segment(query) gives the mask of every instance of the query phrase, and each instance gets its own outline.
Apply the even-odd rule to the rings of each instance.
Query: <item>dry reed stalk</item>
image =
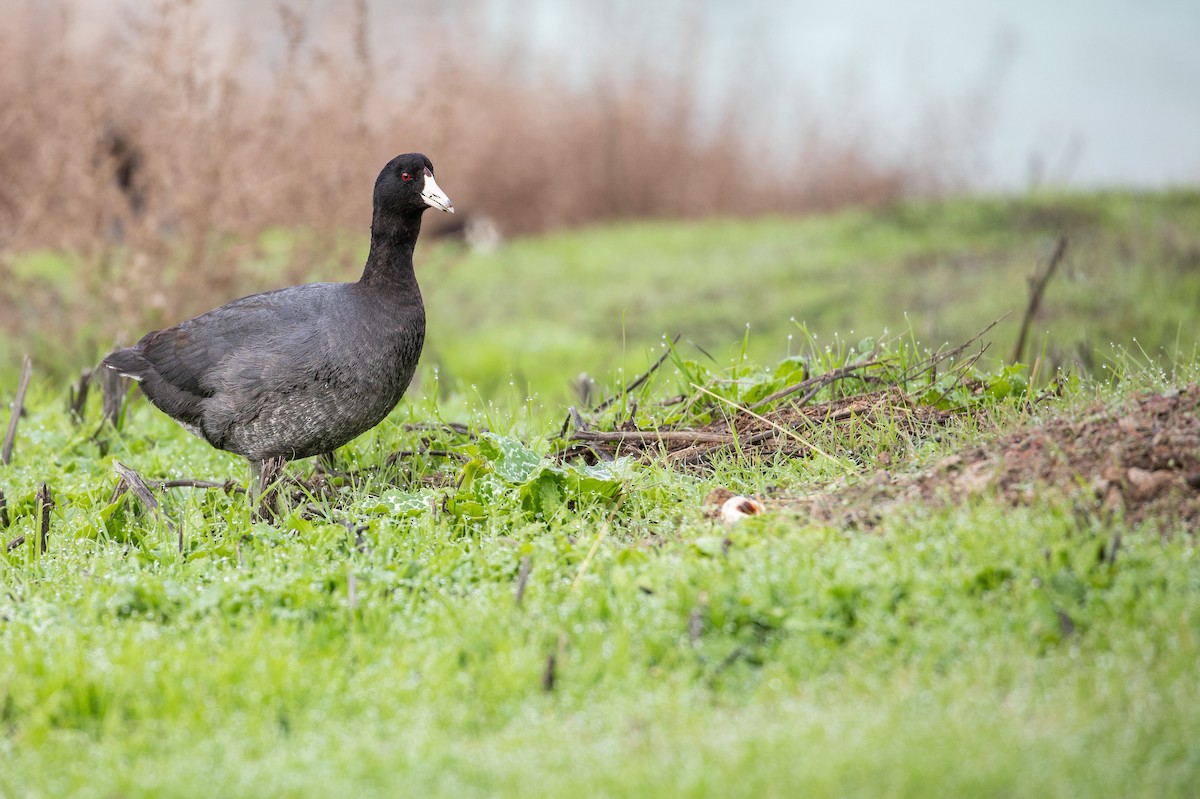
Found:
[[[79,262],[69,290],[18,285],[10,279],[8,255],[0,254],[0,307],[0,332],[21,336],[54,318],[57,339],[75,342],[84,334],[96,352],[119,333],[154,328],[264,287],[239,266],[257,254],[259,234],[279,225],[297,233],[285,279],[297,281],[328,265],[335,231],[363,232],[370,217],[370,187],[379,166],[401,150],[425,150],[442,169],[462,209],[492,217],[506,234],[519,234],[630,217],[697,217],[809,211],[845,204],[884,204],[928,183],[930,165],[880,157],[869,135],[845,137],[822,116],[804,118],[794,154],[770,156],[755,97],[742,76],[702,103],[695,79],[711,56],[701,17],[685,12],[680,44],[666,64],[653,62],[647,33],[627,45],[611,70],[581,83],[523,49],[497,41],[478,15],[444,15],[421,20],[422,37],[388,49],[365,0],[333,24],[288,6],[248,3],[242,13],[256,16],[240,46],[228,46],[192,0],[164,0],[127,12],[108,33],[90,34],[84,0],[15,3],[0,41],[0,235],[8,254],[42,248],[75,253]],[[623,35],[597,36],[596,41],[626,41],[632,20],[597,3],[597,26]],[[407,11],[389,9],[398,27]]]

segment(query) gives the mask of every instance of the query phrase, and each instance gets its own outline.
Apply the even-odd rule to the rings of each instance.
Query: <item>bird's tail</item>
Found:
[[[101,365],[119,372],[122,376],[130,378],[136,381],[141,381],[145,376],[150,366],[139,347],[131,347],[112,352],[102,360]]]

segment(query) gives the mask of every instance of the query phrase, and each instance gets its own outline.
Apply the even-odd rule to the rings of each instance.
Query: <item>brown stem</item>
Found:
[[[1063,258],[1067,248],[1068,240],[1065,235],[1061,235],[1045,267],[1040,274],[1031,278],[1029,300],[1019,332],[1012,359],[1013,364],[1020,362],[1025,346],[1029,330],[1040,306],[1046,286]]]
[[[26,393],[31,376],[32,364],[29,356],[25,355],[22,366],[22,370],[16,395],[13,402],[12,412],[0,456],[0,464],[9,465],[11,461],[17,427],[21,414]]]

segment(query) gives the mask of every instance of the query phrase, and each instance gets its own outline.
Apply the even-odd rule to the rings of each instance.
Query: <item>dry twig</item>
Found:
[[[39,535],[40,551],[45,554],[48,549],[48,542],[50,526],[50,514],[55,505],[52,493],[48,485],[42,482],[35,495],[35,504],[38,509],[39,523]]]
[[[679,340],[682,334],[676,334],[671,343],[672,347],[666,348],[656,361],[643,374],[627,385],[619,392],[604,400],[593,410],[597,413],[602,412],[612,405],[619,397],[625,396],[646,382],[653,374],[663,364],[673,351],[673,347]]]
[[[687,430],[641,431],[605,431],[577,430],[571,437],[571,441],[586,441],[622,443],[637,442],[660,443],[674,441],[713,443],[730,443],[734,437],[728,433]]]
[[[32,371],[32,364],[29,356],[25,355],[23,360],[22,369],[17,391],[12,406],[12,412],[0,455],[0,465],[10,465],[17,427],[22,411],[25,397]]]
[[[466,436],[473,441],[476,437],[467,424],[454,422],[436,423],[408,423],[402,426],[406,432],[423,431],[433,431],[446,432]]]
[[[40,551],[43,553],[47,552],[50,526],[50,514],[55,505],[52,493],[47,484],[42,482],[35,495],[36,516],[38,521]],[[27,539],[26,534],[21,534],[6,544],[6,551],[11,552],[25,543]],[[7,515],[3,521],[7,527]]]
[[[79,381],[70,387],[68,408],[73,421],[78,424],[82,422],[84,409],[89,393],[90,384],[93,376],[93,370],[89,368],[84,368],[81,373]]]
[[[181,478],[177,479],[153,480],[153,484],[161,490],[165,490],[173,488],[192,488],[204,490],[215,489],[220,489],[228,493],[245,493],[246,489],[238,485],[232,480],[228,480],[222,483],[218,482],[196,479]]]
[[[461,453],[449,450],[439,449],[420,449],[416,450],[402,449],[393,452],[384,460],[387,465],[393,465],[401,458],[420,456],[438,457],[465,461],[470,459],[467,456]]]
[[[183,551],[183,535],[182,526],[177,526],[162,509],[157,499],[143,478],[136,472],[115,459],[112,465],[120,478],[109,503],[117,501],[126,491],[130,491],[147,507],[162,517],[170,533],[177,536],[179,552]]]
[[[1040,275],[1030,277],[1030,293],[1029,300],[1019,332],[1012,359],[1013,364],[1020,362],[1025,346],[1029,330],[1040,306],[1047,284],[1062,260],[1067,250],[1068,240],[1064,234],[1058,238],[1054,249]]]
[[[515,592],[515,603],[518,607],[522,604],[525,591],[527,586],[527,582],[531,571],[532,563],[530,556],[526,555],[521,558],[519,567]]]

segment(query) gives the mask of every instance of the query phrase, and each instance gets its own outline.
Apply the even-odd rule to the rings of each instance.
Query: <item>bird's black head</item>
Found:
[[[432,163],[424,154],[411,153],[395,157],[386,165],[377,178],[374,190],[374,204],[376,213],[407,215],[419,214],[430,207],[453,213],[454,209],[452,202],[435,181]]]

